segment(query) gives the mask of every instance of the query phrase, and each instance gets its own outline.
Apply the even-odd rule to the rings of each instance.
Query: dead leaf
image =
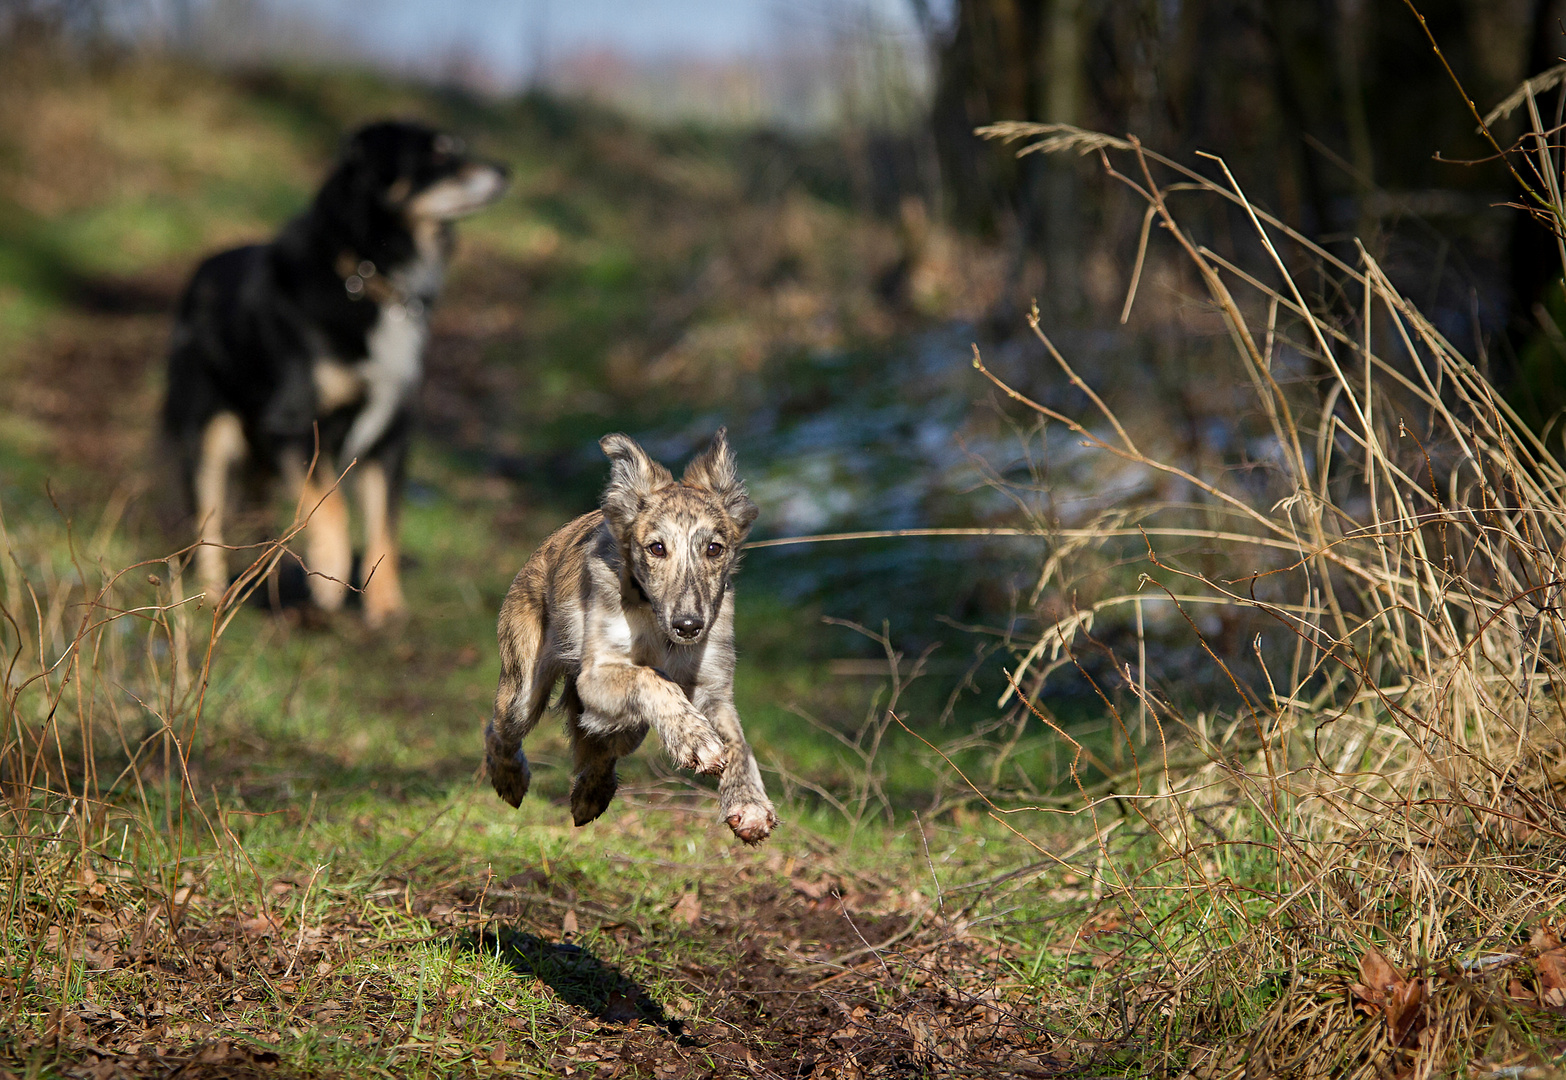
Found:
[[[1084,939],[1089,939],[1095,936],[1113,933],[1121,929],[1124,925],[1124,918],[1121,912],[1117,910],[1107,910],[1096,913],[1083,924],[1079,935]]]
[[[562,922],[562,938],[573,936],[577,934],[579,930],[578,918],[574,910],[568,910],[563,917]]]
[[[257,938],[274,936],[282,927],[281,920],[271,914],[264,913],[253,918],[240,920],[239,927],[246,936]]]
[[[88,894],[93,897],[103,897],[107,891],[107,886],[99,881],[98,875],[89,867],[83,867],[80,873],[80,880],[87,888]]]
[[[1539,1000],[1542,1005],[1555,1011],[1566,1011],[1566,950],[1556,933],[1546,926],[1539,926],[1531,936],[1530,944],[1538,953],[1534,961],[1539,981]]]
[[[801,878],[794,878],[791,883],[795,890],[810,899],[815,900],[820,900],[838,888],[839,883],[835,878],[828,876],[816,882],[808,882]]]
[[[1351,992],[1363,1005],[1365,1013],[1373,1014],[1379,1011],[1385,1016],[1389,1040],[1395,1045],[1401,1046],[1420,1025],[1420,1016],[1426,989],[1423,980],[1408,980],[1396,970],[1379,950],[1370,946],[1361,957],[1359,968],[1361,982],[1351,985]]]
[[[1367,949],[1361,958],[1359,970],[1362,987],[1370,992],[1363,998],[1377,1005],[1385,1005],[1392,992],[1404,984],[1405,980],[1387,960],[1379,950],[1372,946]]]
[[[1425,996],[1425,982],[1416,978],[1391,991],[1386,1007],[1386,1018],[1390,1041],[1396,1046],[1401,1046],[1416,1026]]]
[[[688,927],[695,927],[701,918],[702,910],[698,893],[694,890],[686,892],[675,905],[673,909],[673,915]]]

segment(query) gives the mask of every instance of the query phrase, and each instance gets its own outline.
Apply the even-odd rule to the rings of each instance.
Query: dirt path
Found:
[[[14,1048],[11,1058],[56,1057],[61,1075],[84,1078],[357,1075],[368,1068],[394,1075],[529,1075],[623,1077],[1052,1077],[1070,1071],[1065,1057],[995,987],[998,953],[954,903],[943,908],[903,884],[845,870],[829,856],[736,858],[717,865],[682,862],[674,847],[609,857],[610,867],[551,862],[501,880],[413,859],[408,867],[330,903],[318,921],[299,918],[312,881],[290,876],[267,881],[267,904],[205,914],[211,899],[187,888],[172,922],[155,902],[139,915],[114,902],[124,886],[111,880],[87,888],[87,912],[74,952],[90,971],[117,972],[49,1022],[49,1039]],[[604,888],[617,875],[668,883],[651,913],[631,894]],[[702,828],[695,814],[650,814],[670,837]],[[621,818],[632,842],[653,836],[634,813]],[[495,974],[487,984],[464,976],[477,963]],[[422,980],[410,1002],[409,973]],[[500,1017],[514,1001],[533,1004]]]

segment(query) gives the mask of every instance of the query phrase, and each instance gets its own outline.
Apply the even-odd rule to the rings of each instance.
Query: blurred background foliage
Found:
[[[1191,269],[1154,237],[1135,304],[1121,321],[1145,210],[1090,156],[1028,155],[974,133],[995,120],[1032,120],[1123,133],[1215,177],[1220,154],[1249,198],[1350,262],[1357,237],[1448,339],[1469,352],[1541,430],[1566,402],[1564,313],[1554,238],[1508,204],[1519,196],[1462,98],[1484,110],[1564,50],[1560,0],[1372,0],[857,0],[809,5],[647,3],[615,14],[601,5],[295,4],[279,0],[5,0],[0,6],[0,359],[8,388],[0,415],[0,491],[9,515],[48,511],[45,481],[68,514],[99,507],[116,491],[129,503],[141,555],[177,540],[149,441],[168,315],[183,279],[202,252],[269,234],[308,198],[345,130],[375,115],[416,114],[460,130],[515,168],[514,195],[470,224],[437,323],[422,406],[424,436],[410,528],[465,537],[477,611],[491,612],[508,575],[550,526],[591,506],[602,476],[596,436],[623,427],[675,460],[727,422],[763,512],[758,537],[937,527],[1031,528],[1038,538],[918,538],[779,547],[752,553],[745,568],[753,650],[776,671],[849,671],[878,647],[850,631],[819,626],[822,614],[880,628],[954,680],[994,648],[1026,649],[1040,628],[1128,588],[1147,567],[1138,541],[1072,554],[1061,531],[1136,521],[1143,508],[1201,500],[1169,478],[1083,454],[1078,436],[1034,422],[991,396],[968,364],[973,343],[1012,387],[1071,416],[1089,401],[1044,355],[1023,317],[1036,302],[1048,333],[1151,453],[1274,500],[1271,438],[1256,424],[1220,319],[1195,293]],[[1210,673],[1178,612],[1150,603],[1138,620],[1101,618],[1092,631],[1112,649],[1140,636],[1150,670]],[[1182,219],[1198,240],[1239,264],[1257,255],[1255,234],[1208,203]],[[1198,616],[1199,629],[1244,674],[1257,626],[1221,612]],[[1351,317],[1358,301],[1317,267],[1294,267],[1325,315]],[[1096,694],[1063,669],[1045,694],[1068,714],[1098,709]],[[1196,675],[1166,690],[1195,703],[1230,701],[1228,679]],[[1307,395],[1324,374],[1308,354],[1284,354],[1281,377]],[[1215,572],[1232,554],[1195,545],[1173,553]],[[982,669],[971,682],[987,715],[998,674]],[[1503,142],[1522,132],[1516,116],[1496,129]]]

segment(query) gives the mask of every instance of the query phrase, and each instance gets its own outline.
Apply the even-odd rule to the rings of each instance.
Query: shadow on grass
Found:
[[[606,963],[588,950],[568,942],[551,942],[530,933],[502,929],[497,932],[485,931],[467,937],[462,946],[473,952],[497,957],[519,975],[533,977],[551,988],[561,1000],[599,1020],[617,1024],[645,1023],[663,1029],[682,1045],[698,1045],[695,1040],[684,1034],[682,1021],[668,1016],[661,1005],[641,986],[613,965]]]

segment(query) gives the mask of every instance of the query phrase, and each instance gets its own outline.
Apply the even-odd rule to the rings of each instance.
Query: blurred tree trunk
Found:
[[[1513,226],[1511,270],[1512,291],[1517,300],[1517,310],[1510,329],[1513,340],[1518,346],[1540,328],[1534,310],[1551,284],[1563,274],[1557,238],[1552,233],[1529,215],[1518,213]],[[1566,33],[1562,30],[1566,19],[1566,0],[1533,0],[1525,78],[1535,76],[1560,63],[1566,52]],[[1551,104],[1551,96],[1546,96],[1540,107]]]
[[[1076,315],[1082,303],[1080,240],[1080,188],[1077,162],[1071,158],[1053,157],[1039,161],[1045,167],[1042,186],[1046,298],[1041,298],[1057,316]],[[1082,103],[1085,65],[1086,3],[1082,0],[1049,0],[1040,60],[1042,97],[1037,110],[1047,122],[1080,125],[1083,120]],[[1013,275],[1013,281],[1021,281],[1020,265]]]
[[[1444,245],[1448,233],[1480,289],[1507,290],[1506,239],[1489,207],[1511,195],[1504,170],[1486,159],[1489,150],[1474,134],[1472,117],[1404,0],[956,0],[946,25],[938,27],[930,0],[910,0],[921,23],[935,36],[936,78],[931,121],[950,220],[1011,245],[1014,281],[1029,257],[1043,257],[1047,274],[1041,305],[1058,317],[1081,312],[1086,255],[1133,243],[1138,221],[1122,221],[1092,181],[1092,167],[1073,157],[1013,159],[1012,150],[977,140],[973,128],[1000,120],[1056,121],[1118,133],[1132,131],[1148,145],[1192,163],[1196,149],[1221,153],[1250,196],[1308,234],[1353,256],[1352,237],[1371,243]],[[1415,0],[1444,53],[1474,101],[1493,102],[1510,90],[1509,77],[1566,0]],[[1402,260],[1401,273],[1451,279],[1453,260],[1425,253]],[[1560,52],[1558,33],[1544,47]]]

